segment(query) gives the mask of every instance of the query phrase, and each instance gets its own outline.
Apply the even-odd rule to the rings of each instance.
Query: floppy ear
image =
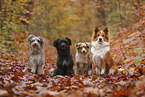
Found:
[[[101,30],[97,27],[95,27],[94,30],[95,33],[99,32]]]
[[[108,35],[109,30],[107,26],[106,28],[103,29],[103,33],[104,32]]]
[[[79,43],[74,46],[78,49],[80,47],[80,43]]]
[[[85,42],[88,48],[90,48],[91,44],[92,43],[86,42]]]
[[[57,47],[59,39],[59,38],[53,41],[54,48],[55,47]]]
[[[66,38],[68,41],[69,45],[71,45],[71,39],[67,37]]]
[[[28,40],[30,43],[31,39],[35,36],[33,34],[32,34],[28,36]]]
[[[38,36],[38,37],[40,40],[40,44],[43,45],[44,43],[44,39],[42,37]]]

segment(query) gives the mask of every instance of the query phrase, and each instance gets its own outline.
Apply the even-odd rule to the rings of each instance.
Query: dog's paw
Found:
[[[103,69],[102,68],[101,75],[104,75],[105,74],[105,70]]]
[[[107,75],[111,75],[112,73],[112,76],[115,72],[115,70],[111,68],[110,70],[109,68],[109,74]]]

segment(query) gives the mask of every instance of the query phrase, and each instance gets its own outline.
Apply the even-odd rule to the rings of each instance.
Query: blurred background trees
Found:
[[[30,34],[34,34],[39,35],[48,39],[49,43],[52,44],[52,41],[60,37],[70,37],[72,40],[74,46],[74,43],[82,41],[82,42],[87,41],[91,41],[91,37],[93,28],[97,26],[101,28],[108,26],[112,35],[116,34],[115,33],[127,28],[131,27],[135,23],[141,21],[143,21],[143,15],[144,11],[142,6],[144,6],[145,2],[144,0],[90,0],[0,0],[0,30],[1,28],[0,35],[0,48],[6,48],[2,50],[13,51],[17,51],[18,47],[13,44],[17,43],[19,40],[19,43],[26,41],[26,37]]]

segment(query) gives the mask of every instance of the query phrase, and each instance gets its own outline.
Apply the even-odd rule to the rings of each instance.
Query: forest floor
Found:
[[[88,75],[84,76],[80,75],[75,75],[70,77],[68,76],[53,76],[52,73],[56,65],[55,66],[57,55],[56,50],[53,46],[48,46],[47,42],[44,48],[45,52],[45,74],[43,75],[35,74],[29,71],[27,72],[23,72],[24,67],[27,65],[28,60],[28,56],[30,49],[28,45],[30,44],[26,43],[21,43],[19,42],[15,44],[20,47],[22,47],[21,48],[17,54],[13,53],[0,53],[0,96],[7,97],[19,96],[22,97],[28,96],[47,97],[106,97],[145,97],[145,65],[144,67],[145,61],[145,51],[144,42],[141,36],[140,32],[123,31],[125,32],[120,32],[115,35],[116,36],[111,37],[111,50],[114,59],[119,68],[123,68],[125,69],[122,74],[121,72],[119,75],[114,75],[106,76],[104,75],[98,76],[94,74],[92,75]],[[76,66],[74,66],[75,71],[76,70]]]

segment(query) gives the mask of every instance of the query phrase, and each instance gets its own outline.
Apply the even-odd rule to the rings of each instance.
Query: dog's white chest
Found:
[[[105,55],[110,49],[109,45],[103,46],[97,45],[99,46],[92,46],[91,51],[91,52],[93,55],[94,56],[98,56],[99,57],[104,58]]]
[[[63,61],[63,66],[68,66],[68,64],[66,60]]]
[[[78,62],[87,63],[89,59],[88,58],[87,56],[89,55],[81,55],[77,53],[76,54],[75,58],[76,56],[76,62]]]
[[[105,54],[109,51],[109,48],[105,48],[107,49],[103,49],[95,50],[94,55],[97,56],[101,56],[99,57],[104,58]]]

